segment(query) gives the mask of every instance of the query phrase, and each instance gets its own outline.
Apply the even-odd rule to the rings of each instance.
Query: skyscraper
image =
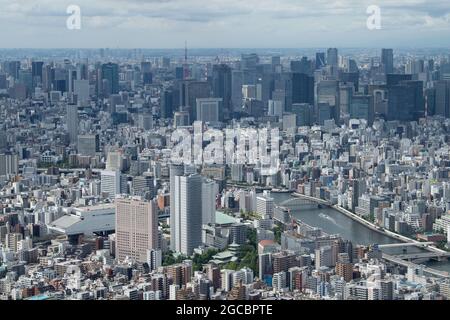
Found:
[[[219,114],[220,106],[222,102],[222,98],[204,98],[200,99],[198,98],[196,102],[196,117],[198,121],[209,122],[215,122],[219,121]]]
[[[77,142],[78,132],[78,110],[77,105],[68,104],[66,107],[66,115],[67,131],[68,129],[70,143],[75,143]]]
[[[170,229],[171,235],[170,244],[171,250],[175,251],[177,249],[176,244],[180,242],[176,237],[176,231],[179,224],[179,217],[176,213],[175,206],[175,192],[176,194],[175,181],[177,176],[182,176],[184,173],[184,165],[171,164],[169,169],[170,179]]]
[[[325,66],[326,64],[325,53],[323,52],[317,52],[316,55],[315,64],[315,68],[316,70],[321,68]]]
[[[198,247],[202,244],[202,238],[201,234],[203,217],[202,210],[202,177],[196,173],[191,175],[175,176],[174,208],[175,212],[174,216],[175,228],[175,250],[189,256],[192,255],[194,249]]]
[[[218,98],[222,98],[223,107],[223,111],[221,110],[220,114],[223,115],[223,119],[221,116],[221,120],[229,118],[232,111],[232,100],[231,102],[232,92],[231,69],[228,65],[224,64],[220,64],[218,65],[214,65],[213,68],[212,81],[213,97]]]
[[[292,103],[305,103],[314,104],[314,78],[304,73],[292,73]]]
[[[374,112],[373,95],[354,95],[351,99],[350,106],[349,110],[350,118],[355,119],[363,119],[367,120],[370,126],[373,122]]]
[[[388,120],[415,121],[424,116],[425,110],[425,106],[423,92],[423,85],[422,81],[402,81],[397,85],[388,87]]]
[[[340,120],[340,98],[339,81],[331,80],[321,80],[317,85],[317,90],[318,102],[319,104],[328,103],[332,111],[332,115],[337,125]]]
[[[135,199],[116,199],[115,203],[116,207],[116,256],[121,261],[128,257],[132,258],[139,262],[147,262],[147,250],[158,249],[158,214],[155,200],[146,202]]]
[[[43,64],[45,64],[41,61],[33,61],[32,64],[32,70],[33,86],[36,86],[37,83],[41,83],[42,82],[43,74]]]
[[[329,48],[327,51],[327,65],[337,67],[338,65],[338,49],[336,48]]]
[[[435,114],[443,116],[449,119],[450,115],[450,80],[443,80],[435,82]]]
[[[383,48],[382,50],[381,57],[381,63],[385,74],[392,74],[394,71],[393,52],[393,49],[387,49]]]
[[[113,63],[107,63],[102,65],[101,72],[101,76],[103,87],[103,94],[107,97],[108,97],[112,94],[117,94],[119,91],[119,68],[117,64]]]

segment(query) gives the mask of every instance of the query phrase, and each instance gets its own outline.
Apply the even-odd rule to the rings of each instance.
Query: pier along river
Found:
[[[401,243],[401,241],[392,238],[379,232],[370,229],[366,226],[354,220],[340,212],[332,208],[326,207],[314,209],[292,209],[291,213],[293,217],[311,226],[320,228],[325,232],[329,234],[338,234],[344,239],[350,240],[355,244],[367,245],[372,244],[382,244]],[[450,261],[429,261],[424,264],[430,267],[439,270],[450,272]],[[271,193],[271,197],[273,197],[276,204],[279,204],[293,197],[288,193]],[[383,252],[394,255],[403,253],[402,248],[383,248]],[[407,247],[407,253],[423,252],[424,249],[413,247]]]

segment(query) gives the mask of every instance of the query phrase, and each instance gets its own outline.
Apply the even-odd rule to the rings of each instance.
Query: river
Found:
[[[325,232],[329,234],[338,234],[344,239],[350,240],[355,244],[367,245],[376,243],[380,244],[399,243],[400,241],[370,229],[332,208],[325,207],[320,209],[294,210],[290,213],[296,218],[311,226],[320,228]],[[440,270],[450,272],[450,261],[436,262],[438,261],[429,261],[425,265]],[[289,193],[270,193],[276,203],[280,203],[292,197]],[[383,251],[389,254],[399,254],[403,253],[401,248],[384,248]],[[424,250],[416,247],[407,247],[407,252],[410,253],[420,252]]]

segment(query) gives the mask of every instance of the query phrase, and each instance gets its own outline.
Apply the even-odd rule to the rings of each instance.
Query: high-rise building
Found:
[[[116,207],[116,256],[121,262],[127,257],[132,258],[139,262],[147,262],[147,258],[148,250],[158,249],[158,214],[155,200],[146,202],[135,199],[116,199],[115,203]],[[155,265],[157,260],[155,256]]]
[[[259,216],[263,217],[261,218],[271,217],[273,216],[274,204],[274,199],[268,194],[264,194],[266,195],[261,195],[256,197],[256,210]]]
[[[197,99],[203,99],[211,97],[211,87],[209,82],[203,81],[185,80],[180,82],[180,105],[183,106],[183,110],[188,111],[190,116],[190,120],[196,119],[197,115]]]
[[[17,154],[12,154],[8,153],[6,154],[0,154],[0,176],[8,175],[17,174],[19,169],[19,158]]]
[[[176,190],[175,183],[176,177],[184,175],[184,165],[171,164],[169,169],[170,179],[170,231],[171,237],[170,244],[171,250],[175,251],[177,247],[176,248],[176,244],[179,244],[179,239],[176,238],[177,234],[176,233],[179,223],[179,216],[175,209],[175,194]]]
[[[196,115],[198,121],[209,122],[218,122],[220,117],[219,114],[219,110],[221,110],[220,106],[222,102],[222,98],[198,98],[196,101],[196,110],[197,108]]]
[[[121,182],[121,175],[120,171],[114,171],[102,170],[101,173],[101,192],[105,194],[108,197],[113,198],[117,195],[122,193],[121,191],[123,190]]]
[[[350,117],[352,119],[363,119],[367,120],[369,125],[373,124],[374,112],[373,95],[354,95],[351,99],[349,111]]]
[[[381,57],[381,63],[385,74],[392,74],[394,71],[394,64],[393,53],[393,49],[387,49],[383,48],[382,50]]]
[[[101,72],[101,78],[103,81],[103,93],[105,97],[109,97],[112,94],[117,94],[119,91],[119,67],[117,64],[113,63],[107,63],[102,65]]]
[[[201,189],[202,197],[202,224],[206,224],[215,223],[215,215],[216,209],[215,202],[216,196],[218,193],[218,185],[212,180],[205,180],[202,184],[202,191]]]
[[[66,107],[66,115],[67,131],[68,129],[70,143],[73,143],[77,142],[78,134],[78,110],[77,105],[68,104]]]
[[[337,125],[340,120],[340,98],[339,81],[333,80],[321,80],[317,85],[317,100],[318,104],[328,103],[328,104],[332,111],[332,117],[335,121]]]
[[[86,106],[89,104],[90,92],[89,80],[74,80],[74,93],[75,93],[77,97],[77,101],[79,106]]]
[[[388,87],[388,112],[387,119],[390,121],[394,120],[405,121],[416,121],[425,114],[425,106],[423,92],[423,85],[422,81],[401,81],[399,84]]]
[[[316,55],[315,64],[315,68],[316,70],[320,69],[326,65],[326,61],[325,54],[324,52],[317,52]]]
[[[297,126],[309,126],[313,123],[314,111],[313,106],[307,103],[296,103],[292,105],[292,111],[296,116],[296,122]]]
[[[329,48],[327,51],[327,65],[337,67],[338,65],[338,49],[336,48]]]
[[[42,82],[43,76],[43,64],[45,64],[41,61],[32,61],[32,72],[33,86],[34,88],[37,84]]]
[[[162,119],[172,118],[173,114],[173,112],[177,110],[176,108],[179,106],[179,97],[178,91],[173,89],[174,88],[171,88],[164,90],[161,95],[161,108],[160,115]]]
[[[312,105],[314,104],[314,78],[304,73],[292,73],[292,103],[308,103]]]
[[[191,175],[175,176],[174,187],[174,222],[175,231],[174,229],[175,250],[189,256],[192,255],[194,249],[198,247],[202,244],[202,233],[201,231],[203,218],[202,207],[202,177],[196,173]]]
[[[434,85],[435,87],[435,115],[440,115],[447,118],[450,118],[450,80],[442,80],[440,81],[436,81]]]
[[[100,145],[99,139],[99,135],[97,134],[93,134],[89,135],[78,135],[78,141],[77,145],[78,149],[78,153],[81,155],[88,156],[95,156],[98,151],[99,153],[99,143]]]
[[[231,102],[232,94],[232,76],[231,67],[225,64],[219,64],[213,66],[212,77],[212,85],[213,97],[218,98],[222,98],[222,108],[224,109],[220,110],[220,114],[223,114],[223,119],[221,116],[221,120],[225,119],[225,120],[229,119],[230,115],[232,111],[232,100]]]

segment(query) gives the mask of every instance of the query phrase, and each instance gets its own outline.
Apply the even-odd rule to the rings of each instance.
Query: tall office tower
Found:
[[[387,74],[386,79],[386,84],[388,87],[393,86],[398,84],[402,81],[407,81],[412,80],[412,75],[410,74]]]
[[[78,76],[77,75],[77,70],[75,67],[71,66],[67,69],[68,78],[67,76],[67,88],[68,92],[73,93],[74,91],[74,81],[77,80]]]
[[[426,105],[426,112],[427,116],[434,116],[436,113],[436,88],[426,88],[424,92],[424,96]]]
[[[151,62],[146,61],[142,61],[144,62],[141,62],[141,68],[142,80],[144,85],[152,83],[153,77],[151,70],[152,66]]]
[[[368,121],[368,125],[372,125],[374,118],[374,100],[372,95],[354,95],[351,99],[349,111],[350,117],[352,119],[364,119]]]
[[[232,98],[233,112],[240,112],[242,108],[243,104],[242,85],[243,87],[244,81],[244,71],[240,70],[232,70]]]
[[[19,77],[19,71],[21,66],[21,62],[19,61],[10,61],[8,67],[8,72],[16,81]]]
[[[33,61],[32,64],[32,74],[33,82],[33,86],[34,88],[37,84],[42,82],[43,74],[43,64],[45,64],[41,61]]]
[[[112,94],[117,94],[119,91],[119,68],[118,64],[112,63],[105,63],[107,64],[102,64],[101,70],[101,74],[103,93],[105,97],[109,97]]]
[[[220,116],[220,120],[229,120],[232,110],[232,100],[231,102],[232,93],[231,68],[225,64],[213,65],[212,81],[212,85],[213,97],[218,98],[222,98],[222,109],[220,113],[221,117]]]
[[[78,114],[78,110],[77,105],[69,104],[66,107],[66,120],[67,128],[69,136],[70,143],[75,143],[77,142],[78,132],[78,121],[79,123]]]
[[[161,107],[160,114],[161,118],[166,119],[172,118],[173,117],[173,113],[177,110],[176,108],[180,105],[179,100],[179,91],[172,88],[169,88],[164,90],[161,96]]]
[[[147,254],[148,250],[158,249],[158,213],[155,200],[146,202],[134,199],[116,199],[115,204],[116,208],[115,219],[116,226],[115,230],[116,234],[116,256],[121,262],[127,257],[134,259],[139,262],[147,262]]]
[[[331,66],[338,67],[338,49],[336,48],[329,48],[327,51],[327,65]]]
[[[259,62],[259,57],[257,54],[253,53],[249,54],[242,54],[241,57],[241,70],[254,70]]]
[[[193,174],[191,175],[175,176],[174,205],[175,239],[175,250],[189,256],[192,255],[194,249],[198,247],[202,244],[202,222],[203,218],[202,209],[202,177],[198,174]]]
[[[89,80],[74,80],[74,88],[73,92],[77,95],[78,106],[84,106],[84,107],[89,105],[90,91]]]
[[[198,121],[209,122],[219,122],[219,114],[220,106],[222,102],[222,98],[198,98],[196,101],[196,109],[197,109],[196,113]]]
[[[313,106],[311,104],[305,103],[300,103],[298,104],[296,103],[292,105],[292,111],[296,116],[296,125],[299,126],[311,126],[313,122],[314,112]]]
[[[305,103],[314,104],[314,77],[309,76],[303,73],[292,73],[292,104],[297,103]]]
[[[447,118],[450,118],[450,80],[443,80],[439,81],[436,81],[434,85],[435,87],[435,113],[436,115],[440,115]]]
[[[415,121],[424,116],[425,112],[425,106],[423,92],[423,81],[402,81],[397,85],[388,87],[388,113],[387,117],[388,121],[396,120],[403,121]]]
[[[202,98],[207,98],[211,97],[211,87],[209,83],[205,81],[187,80],[180,82],[180,105],[183,106],[184,110],[189,112],[190,118],[191,120],[196,119],[197,115],[196,111],[196,100]]]
[[[274,84],[274,89],[272,93],[272,100],[282,101],[284,111],[289,112],[291,111],[292,103],[293,90],[292,77],[292,73],[288,72],[283,73],[275,75]]]
[[[408,61],[405,67],[405,73],[407,74],[411,74],[416,75],[420,73],[423,73],[425,68],[425,64],[424,60],[418,59],[420,60],[412,60]]]
[[[325,54],[324,52],[318,52],[316,53],[315,64],[315,69],[317,70],[322,68],[326,65],[326,61]]]
[[[97,152],[101,151],[100,150],[99,141],[99,135],[97,134],[95,135],[78,135],[78,141],[77,145],[78,151],[79,154],[85,156],[95,156]]]
[[[202,193],[202,224],[206,224],[215,223],[216,201],[216,196],[219,190],[217,184],[212,180],[207,180],[203,181],[201,193]]]
[[[339,124],[340,118],[340,100],[339,81],[333,80],[321,80],[317,85],[317,103],[320,104],[328,103],[332,111],[332,116],[336,123]]]
[[[340,73],[340,79],[343,83],[348,84],[353,84],[354,90],[356,92],[360,91],[359,90],[359,72],[358,70],[355,72],[344,72]]]
[[[172,251],[176,251],[176,243],[180,242],[176,237],[176,232],[179,222],[179,216],[176,215],[175,206],[175,193],[176,189],[175,184],[176,177],[184,175],[184,165],[171,164],[169,169],[170,179],[170,233],[171,237],[170,242],[170,246]]]
[[[0,176],[17,174],[18,173],[19,165],[19,158],[17,154],[11,154],[7,153],[9,154],[0,154]]]
[[[102,170],[101,173],[101,192],[105,194],[107,197],[111,198],[115,198],[116,195],[121,194],[122,188],[121,179],[121,175],[120,171],[112,171]]]
[[[381,54],[381,62],[383,70],[385,74],[392,74],[394,71],[394,64],[393,53],[393,49],[387,49],[383,48]]]
[[[302,73],[307,75],[311,75],[313,71],[312,68],[312,61],[308,60],[308,58],[306,57],[302,57],[301,60],[297,61],[294,60],[290,62],[291,72],[296,73]]]
[[[24,84],[27,89],[27,94],[30,94],[33,90],[33,83],[32,72],[29,70],[19,70],[19,83]]]

